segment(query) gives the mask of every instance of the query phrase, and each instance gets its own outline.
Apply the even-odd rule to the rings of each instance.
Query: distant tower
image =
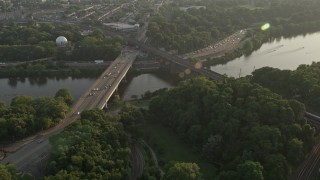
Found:
[[[56,40],[56,43],[58,47],[64,47],[67,43],[67,39],[63,36],[59,36]]]

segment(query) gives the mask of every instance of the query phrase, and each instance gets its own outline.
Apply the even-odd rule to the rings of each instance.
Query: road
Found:
[[[242,40],[246,35],[247,30],[246,29],[238,31],[222,40],[206,48],[201,49],[196,51],[185,54],[180,56],[181,57],[184,59],[192,58],[196,58],[203,59],[209,57],[219,57],[224,55],[225,53],[234,51],[239,45]]]
[[[73,106],[71,112],[67,116],[61,123],[54,127],[38,134],[38,136],[34,136],[25,140],[19,141],[22,143],[16,143],[10,146],[4,147],[3,149],[8,151],[11,150],[11,152],[6,154],[6,156],[1,162],[3,165],[8,163],[16,165],[16,170],[20,172],[29,172],[35,175],[39,175],[38,168],[38,164],[43,158],[48,156],[51,148],[48,139],[52,136],[61,132],[67,126],[73,122],[81,116],[78,113],[80,113],[85,110],[91,109],[98,108],[102,109],[106,103],[105,101],[109,99],[132,64],[138,52],[134,50],[129,49],[125,49],[121,54],[102,74],[88,89],[78,100]]]

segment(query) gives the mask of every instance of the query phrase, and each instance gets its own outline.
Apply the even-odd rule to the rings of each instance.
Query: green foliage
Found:
[[[46,23],[39,26],[33,25],[19,27],[15,26],[4,27],[0,28],[0,58],[2,62],[23,61],[28,61],[48,57],[54,57],[58,60],[92,61],[96,59],[113,60],[118,56],[124,42],[123,38],[119,37],[114,37],[112,38],[105,35],[102,30],[96,30],[90,35],[85,37],[81,36],[79,28],[77,26],[64,24],[65,25],[54,25]],[[75,44],[74,49],[72,51],[69,43],[67,47],[61,48],[57,48],[55,41],[58,36],[65,36],[69,42]]]
[[[295,99],[304,103],[310,108],[315,111],[320,112],[320,77],[320,62],[314,62],[310,65],[300,65],[297,69],[293,71],[287,70],[280,70],[275,68],[267,67],[262,68],[255,70],[252,74],[252,81],[272,90],[273,91],[279,93],[285,97]],[[304,115],[303,111],[298,112],[302,105],[295,101],[291,101],[290,104],[292,105],[296,115],[297,120],[301,120]]]
[[[177,87],[159,95],[151,100],[149,110],[154,120],[169,128],[185,142],[197,151],[202,153],[204,159],[220,168],[218,176],[221,179],[231,179],[234,177],[245,179],[285,179],[290,173],[292,167],[303,160],[305,152],[309,151],[314,142],[314,129],[309,126],[303,118],[305,107],[300,103],[296,101],[287,101],[280,96],[256,84],[251,84],[248,79],[243,78],[239,79],[230,78],[222,82],[213,82],[203,78],[198,78],[182,82]]]
[[[199,169],[200,171],[200,169],[197,164],[193,163],[175,163],[170,167],[169,167],[163,179],[166,180],[200,180],[202,179]]]
[[[310,1],[306,3],[298,1],[255,1],[254,4],[263,4],[262,6],[252,7],[245,2],[249,1],[239,1],[235,2],[231,1],[216,1],[208,0],[196,1],[180,0],[161,7],[159,12],[151,16],[148,28],[147,35],[153,46],[164,48],[167,50],[178,50],[179,54],[197,50],[209,46],[212,42],[216,42],[237,31],[243,29],[250,29],[245,41],[239,49],[222,57],[210,59],[204,64],[208,65],[212,65],[226,62],[243,55],[248,55],[255,50],[261,47],[262,44],[270,40],[270,38],[275,38],[283,36],[288,37],[295,35],[319,31],[320,23],[319,19],[320,13],[318,9],[320,5],[320,1]],[[259,28],[266,22],[270,23],[270,29],[263,31]],[[187,10],[181,10],[180,7],[190,7],[192,6],[203,6],[203,8],[190,8]]]
[[[62,99],[66,104],[71,105],[73,100],[73,98],[69,90],[65,88],[58,90],[55,95],[55,98],[62,98]]]
[[[3,180],[12,180],[17,178],[16,174],[15,173],[14,167],[11,165],[4,165],[0,164],[0,179]]]
[[[100,30],[95,30],[91,35],[84,37],[81,41],[77,42],[75,48],[72,53],[72,55],[67,58],[72,59],[74,59],[78,61],[84,61],[100,59],[109,60],[114,60],[119,54],[121,50],[124,43],[124,41],[122,37],[115,37],[111,38],[107,36]]]
[[[18,96],[13,98],[10,107],[6,107],[4,104],[0,104],[0,130],[1,128],[0,137],[0,141],[14,141],[37,132],[41,130],[47,129],[57,124],[66,117],[67,112],[69,111],[69,107],[65,102],[55,98],[47,97],[42,97],[35,99],[29,96]]]
[[[107,116],[103,111],[97,109],[81,112],[81,119],[66,128],[65,131],[51,139],[50,141],[53,145],[52,158],[50,165],[50,175],[44,179],[49,179],[105,179],[128,179],[129,171],[129,156],[131,152],[128,146],[128,138],[124,131],[121,123],[117,120]]]
[[[0,45],[0,58],[2,62],[26,61],[33,60],[53,56],[56,48],[55,44],[51,42],[42,42],[41,44],[35,45]]]
[[[59,62],[55,63],[52,61],[44,61],[42,62],[31,62],[19,65],[9,65],[0,69],[0,77],[33,77],[46,76],[46,77],[50,76],[66,77],[70,76],[74,77],[93,76],[97,76],[101,74],[105,69],[103,67],[101,68],[94,68],[78,69],[72,68],[65,66],[63,62]]]
[[[242,180],[254,179],[255,180],[264,180],[263,175],[262,173],[263,169],[262,165],[258,162],[249,161],[249,160],[239,165],[238,166],[238,178]]]
[[[134,137],[140,136],[143,132],[142,128],[144,124],[144,113],[143,109],[139,109],[134,106],[127,104],[128,105],[124,106],[119,114],[120,116],[120,121],[123,125],[125,130],[130,133]]]

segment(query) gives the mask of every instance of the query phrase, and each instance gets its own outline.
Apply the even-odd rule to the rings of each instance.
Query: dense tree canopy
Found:
[[[193,163],[175,163],[171,166],[169,167],[163,179],[166,180],[200,180],[202,179],[199,169],[200,171],[200,169],[197,164]]]
[[[67,66],[66,66],[64,62],[43,61],[41,62],[31,62],[15,65],[8,65],[4,67],[0,68],[0,77],[7,77],[5,78],[12,77],[50,77],[54,76],[59,77],[67,77],[71,76],[74,77],[93,76],[97,76],[101,74],[105,69],[105,67],[85,68],[75,68]]]
[[[65,118],[69,108],[62,98],[41,97],[33,100],[31,96],[18,96],[13,98],[10,106],[8,107],[1,103],[0,104],[0,141],[14,141],[37,132],[41,130],[47,129],[55,125]]]
[[[117,119],[109,117],[101,110],[96,109],[87,111],[81,113],[81,119],[66,128],[64,132],[51,139],[51,143],[53,144],[52,159],[50,166],[50,176],[48,176],[44,179],[116,179],[128,179],[130,169],[129,164],[129,156],[131,153],[128,142],[128,138],[124,131],[121,123]]]
[[[193,51],[205,47],[214,42],[227,36],[241,29],[256,27],[257,28],[247,35],[252,38],[246,44],[245,50],[252,50],[260,46],[263,42],[267,41],[270,37],[287,36],[304,33],[313,32],[319,30],[320,21],[319,20],[320,12],[318,9],[320,2],[315,0],[306,2],[302,1],[291,1],[287,0],[281,1],[256,1],[252,4],[248,4],[248,1],[228,1],[206,0],[201,1],[179,0],[162,7],[159,12],[151,17],[147,34],[152,44],[157,47],[163,47],[169,50],[174,49],[182,53]],[[271,24],[270,30],[266,32],[261,32],[260,26],[267,22]],[[188,8],[188,7],[197,6],[200,8]]]
[[[285,97],[290,98],[297,99],[305,104],[311,109],[316,112],[320,112],[320,62],[314,63],[310,65],[300,65],[297,69],[293,71],[287,70],[280,70],[275,68],[267,67],[262,68],[255,70],[252,74],[252,82],[258,83],[264,87],[269,88],[273,91],[278,93]]]
[[[65,88],[61,89],[60,89],[56,92],[55,97],[56,98],[58,99],[59,98],[67,104],[70,105],[72,104],[73,98],[69,90]]]
[[[175,133],[185,142],[202,154],[202,157],[207,161],[217,166],[220,170],[217,176],[221,179],[231,179],[235,177],[242,179],[286,179],[291,172],[292,167],[303,160],[304,154],[309,151],[314,142],[314,129],[305,121],[303,116],[305,109],[303,105],[297,101],[287,101],[280,96],[256,84],[251,84],[247,79],[243,78],[235,80],[231,78],[221,82],[213,82],[203,78],[198,78],[182,82],[178,86],[159,96],[154,98],[150,104],[150,112],[153,116],[154,120],[171,129]]]
[[[16,173],[15,175],[14,167],[11,165],[4,165],[0,164],[0,179],[3,180],[11,180],[16,178]]]
[[[91,61],[97,59],[112,60],[117,57],[124,43],[123,39],[120,37],[114,37],[112,38],[108,36],[101,30],[96,30],[88,36],[81,36],[79,27],[72,25],[54,25],[47,23],[42,23],[44,24],[25,26],[16,26],[16,25],[0,28],[0,58],[1,62],[24,61],[34,60],[36,59],[54,56],[58,60]],[[55,41],[58,36],[65,36],[68,40],[68,44],[63,48],[57,48]]]

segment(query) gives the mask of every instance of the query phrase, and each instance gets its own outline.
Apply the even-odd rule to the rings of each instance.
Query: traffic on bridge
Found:
[[[132,65],[138,53],[138,51],[127,47],[122,50],[121,54],[102,74],[88,89],[78,100],[73,106],[71,111],[64,120],[64,121],[52,128],[42,132],[39,134],[3,148],[3,150],[9,152],[1,162],[3,164],[13,164],[18,172],[26,172],[34,174],[39,173],[37,167],[42,160],[48,157],[51,147],[48,138],[61,132],[67,126],[79,118],[82,111],[97,108],[102,109],[106,106],[107,102],[115,91],[122,80]]]

